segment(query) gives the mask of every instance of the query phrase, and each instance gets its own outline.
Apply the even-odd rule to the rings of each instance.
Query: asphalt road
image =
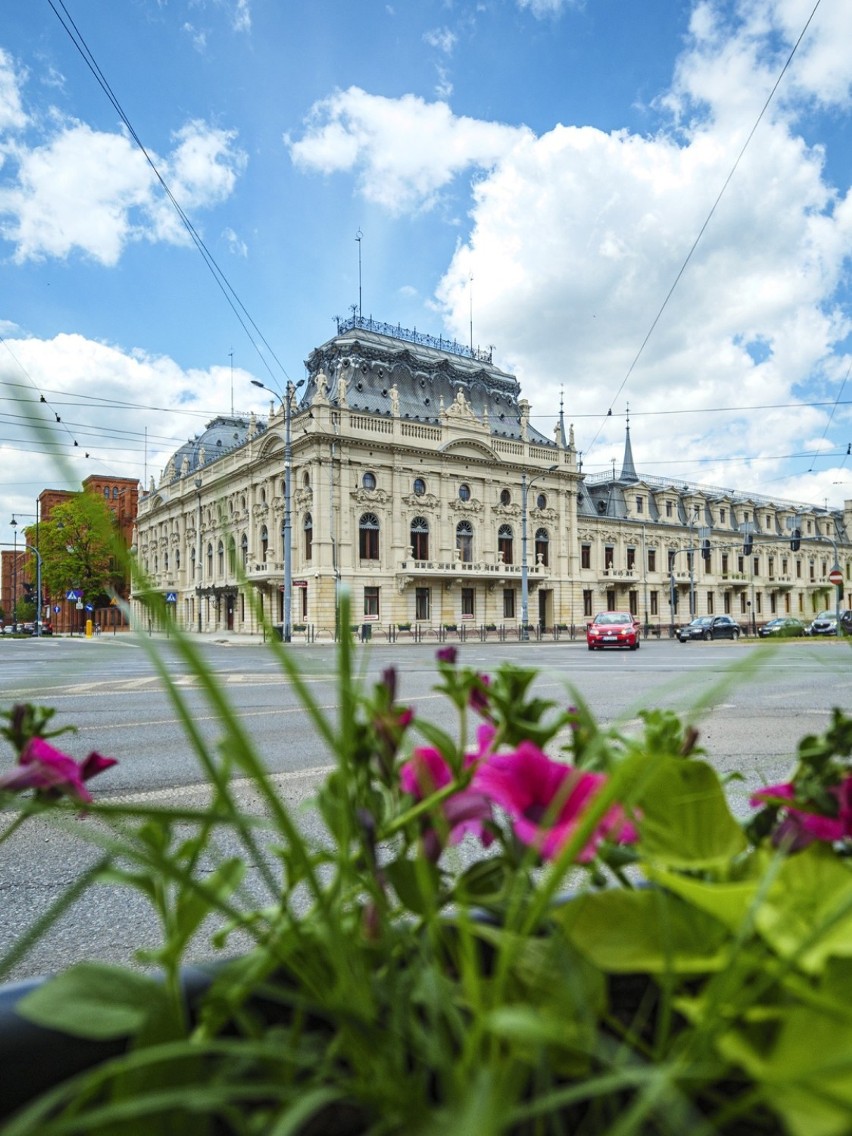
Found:
[[[639,652],[587,652],[584,642],[468,643],[459,646],[459,661],[487,672],[504,659],[538,668],[537,693],[562,705],[580,695],[604,724],[619,723],[630,730],[641,707],[672,707],[697,721],[707,754],[721,772],[742,772],[743,780],[732,785],[733,806],[744,813],[750,789],[787,773],[800,736],[823,729],[835,705],[850,709],[852,654],[848,641],[799,641],[760,646],[755,642],[686,643],[646,641]],[[61,741],[63,748],[81,758],[94,748],[120,763],[90,784],[101,799],[150,800],[196,805],[204,800],[204,775],[179,718],[177,697],[207,746],[215,747],[221,735],[219,716],[196,676],[167,639],[138,639],[130,635],[92,639],[0,640],[0,707],[27,700],[56,708],[56,724],[74,725],[78,732]],[[206,640],[197,645],[223,693],[288,802],[309,830],[314,822],[306,803],[331,759],[270,648],[254,642]],[[0,957],[77,876],[94,853],[70,834],[39,820],[24,827],[0,847]],[[138,944],[156,941],[156,929],[146,907],[123,889],[100,886],[66,913],[48,937],[0,979],[46,973],[84,956],[128,962]],[[376,682],[389,665],[398,669],[398,698],[450,731],[455,719],[435,693],[434,645],[376,644],[353,648],[359,668]],[[337,712],[333,646],[292,646],[315,703],[334,719]],[[169,696],[148,652],[154,645],[174,683],[175,695]],[[258,807],[248,786],[242,802],[247,810]],[[14,759],[8,748],[0,754],[0,769]]]

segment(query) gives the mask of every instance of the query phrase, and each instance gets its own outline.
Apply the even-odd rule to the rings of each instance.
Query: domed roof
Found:
[[[172,455],[166,468],[173,470],[173,476],[180,476],[184,466],[184,461],[188,460],[188,471],[191,473],[227,451],[243,444],[251,436],[266,430],[266,423],[257,420],[253,414],[247,418],[223,415],[215,418],[208,423],[204,431],[185,443]],[[201,456],[203,450],[203,463]]]

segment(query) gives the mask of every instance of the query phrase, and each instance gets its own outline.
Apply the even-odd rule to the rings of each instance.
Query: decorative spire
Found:
[[[559,421],[557,429],[557,443],[563,450],[568,448],[568,442],[566,436],[564,418],[564,387],[560,389],[560,400]]]
[[[629,407],[628,405],[627,414],[626,437],[624,455],[620,477],[620,481],[635,482],[639,480],[635,468],[630,437],[629,412]]]

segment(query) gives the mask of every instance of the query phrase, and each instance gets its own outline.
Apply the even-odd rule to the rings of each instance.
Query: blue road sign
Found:
[[[71,601],[76,601],[81,599],[83,594],[82,589],[69,589],[66,595],[66,600]]]
[[[167,603],[177,603],[177,598],[176,593],[172,592],[166,594],[165,601]]]

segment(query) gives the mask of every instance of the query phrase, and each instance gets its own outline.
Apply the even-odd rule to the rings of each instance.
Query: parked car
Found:
[[[41,625],[40,634],[42,636],[52,636],[54,632],[53,626],[50,621],[43,621]],[[36,636],[36,626],[32,625],[30,633]]]
[[[840,620],[840,630],[843,635],[852,635],[852,611],[846,610],[841,613]]]
[[[722,615],[714,616],[708,615],[695,618],[687,625],[680,628],[677,633],[677,638],[683,643],[692,640],[711,640],[723,638],[737,639],[742,632],[740,626],[728,615]]]
[[[636,651],[640,646],[640,622],[631,612],[615,611],[599,612],[587,626],[587,643],[589,651],[609,647],[625,647]]]
[[[790,616],[781,616],[770,621],[758,630],[758,636],[763,637],[798,637],[807,635],[807,628],[801,620]]]
[[[819,613],[811,623],[808,629],[808,634],[815,636],[833,636],[838,634],[838,627],[837,612],[833,610],[826,610]],[[847,613],[845,611],[841,613],[841,621]]]

